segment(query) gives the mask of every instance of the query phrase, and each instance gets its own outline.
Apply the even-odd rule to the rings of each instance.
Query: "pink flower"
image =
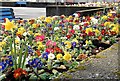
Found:
[[[73,34],[75,33],[75,30],[70,30],[69,32]]]
[[[45,36],[43,35],[39,35],[35,37],[36,41],[43,41],[45,38]]]
[[[53,42],[53,46],[56,46],[56,42]]]
[[[46,43],[46,46],[52,45],[52,41],[50,40],[49,39]]]

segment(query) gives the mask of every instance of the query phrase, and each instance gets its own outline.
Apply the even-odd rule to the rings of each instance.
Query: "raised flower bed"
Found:
[[[68,16],[69,17],[63,15],[59,16],[47,17],[41,17],[37,19],[33,19],[14,21],[10,21],[7,19],[5,19],[5,23],[0,27],[2,27],[1,31],[2,31],[3,38],[2,42],[0,42],[1,57],[0,68],[1,73],[0,80],[7,80],[11,81],[20,80],[18,81],[27,80],[50,80],[56,78],[64,72],[77,67],[77,66],[81,66],[80,63],[83,60],[88,59],[91,55],[95,55],[101,51],[109,47],[114,43],[117,42],[117,38],[119,35],[119,26],[117,14],[108,12],[107,15],[103,15],[102,11],[93,16],[92,17],[86,16],[87,17],[72,16],[74,15]]]

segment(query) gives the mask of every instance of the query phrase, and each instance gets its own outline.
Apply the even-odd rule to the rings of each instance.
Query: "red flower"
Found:
[[[80,30],[82,30],[82,26],[79,26]]]
[[[105,32],[104,28],[101,32],[102,35],[105,35],[106,30]]]
[[[75,30],[70,30],[69,32],[73,34],[75,33]]]
[[[94,32],[90,32],[89,31],[88,36],[94,36],[96,34]]]
[[[104,27],[104,26],[103,22],[100,26]]]
[[[69,20],[69,22],[73,22],[73,20]]]
[[[70,39],[72,35],[67,35],[67,37],[66,35],[67,39]]]
[[[46,52],[50,53],[50,52],[54,53],[54,49],[50,48],[46,48]]]
[[[88,25],[88,23],[84,23],[84,27],[87,27]]]

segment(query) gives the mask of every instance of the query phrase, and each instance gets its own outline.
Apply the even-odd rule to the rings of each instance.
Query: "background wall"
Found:
[[[100,2],[104,1],[109,2],[120,1],[120,0],[0,0],[1,1],[11,1],[9,2],[14,1],[14,2],[19,1],[26,1],[30,2],[28,1],[33,2],[37,2],[35,1],[40,2],[56,2],[54,1],[61,2],[96,2],[94,1]]]

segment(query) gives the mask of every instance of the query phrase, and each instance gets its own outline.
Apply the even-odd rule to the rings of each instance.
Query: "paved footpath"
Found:
[[[66,73],[71,76],[73,80],[74,79],[118,79],[118,76],[114,73],[117,72],[118,72],[119,68],[118,69],[119,65],[118,59],[119,60],[118,58],[120,57],[119,51],[120,49],[120,42],[118,43],[117,43],[113,45],[109,48],[99,53],[98,56],[101,56],[101,58],[93,58],[91,59],[92,63],[89,62],[85,64],[86,69],[85,70],[81,70],[74,72],[70,73],[70,72]],[[63,76],[62,78],[64,78]],[[118,81],[120,81],[119,79]]]

